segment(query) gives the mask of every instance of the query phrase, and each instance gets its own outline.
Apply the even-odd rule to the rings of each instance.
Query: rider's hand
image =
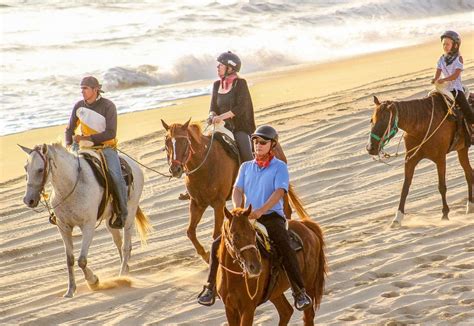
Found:
[[[435,84],[437,80],[438,79],[433,78],[432,80],[431,78],[431,84]]]
[[[212,122],[214,124],[218,124],[224,120],[218,116],[214,116],[216,117],[213,117]]]
[[[207,120],[206,120],[208,125],[211,125],[213,122],[213,118],[217,115],[213,112],[212,111],[209,115]]]
[[[252,211],[251,212],[249,216],[249,219],[256,219],[260,218],[263,214],[264,212],[259,208],[260,209],[256,209]]]

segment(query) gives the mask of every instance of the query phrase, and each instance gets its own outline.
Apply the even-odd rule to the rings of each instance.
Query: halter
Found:
[[[226,271],[236,275],[241,275],[243,278],[244,276],[247,293],[251,300],[253,300],[257,294],[259,284],[260,276],[257,277],[257,282],[253,296],[250,292],[248,281],[248,272],[243,261],[242,253],[246,250],[255,249],[257,253],[259,262],[261,262],[261,256],[259,251],[256,245],[252,244],[246,245],[240,248],[236,248],[234,243],[228,237],[228,228],[224,225],[223,232],[224,244],[230,256],[234,259],[233,262],[238,264],[242,270],[242,272],[234,271],[228,268],[220,262],[219,263],[222,268]]]
[[[186,149],[187,154],[185,154],[186,160],[183,162],[175,159],[171,160],[170,159],[169,155],[167,154],[168,158],[168,161],[170,166],[174,163],[178,164],[183,167],[187,176],[192,174],[199,170],[206,161],[210,153],[214,139],[215,130],[215,126],[213,123],[213,129],[211,135],[211,139],[205,156],[202,162],[194,169],[190,171],[186,168],[186,164],[187,164],[191,157],[195,152],[192,147],[191,140],[189,136],[190,135],[173,137],[174,139],[179,138],[183,138],[187,139],[188,145]]]
[[[56,216],[52,210],[58,207],[74,192],[76,188],[78,183],[81,170],[80,160],[78,155],[77,157],[78,165],[78,171],[76,180],[74,185],[71,191],[57,204],[53,206],[49,203],[49,195],[45,191],[45,187],[47,182],[48,176],[51,171],[52,167],[51,160],[55,166],[55,164],[50,157],[45,154],[43,155],[42,151],[40,146],[35,146],[32,151],[36,152],[40,157],[43,161],[44,165],[42,182],[41,183],[39,192],[44,202],[44,205],[47,209],[50,216],[49,219],[52,224],[52,219]],[[36,187],[28,183],[27,182],[27,186]]]
[[[399,129],[398,124],[398,110],[396,110],[394,121],[392,126],[392,122],[393,114],[391,110],[390,113],[390,118],[388,123],[387,128],[384,133],[381,137],[372,132],[370,133],[370,137],[378,141],[379,141],[379,152],[388,144],[391,139],[395,136]]]

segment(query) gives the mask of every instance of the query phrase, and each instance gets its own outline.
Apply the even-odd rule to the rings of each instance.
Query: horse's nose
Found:
[[[169,170],[173,177],[180,178],[182,176],[183,170],[182,166],[180,165],[172,165]]]
[[[375,147],[371,145],[373,144],[370,143],[368,145],[367,143],[366,149],[370,155],[376,155],[377,153],[377,151]]]
[[[260,275],[261,269],[261,264],[257,262],[255,263],[250,263],[248,267],[248,271],[250,275],[250,277],[256,277]]]
[[[29,199],[26,197],[24,197],[23,201],[28,207],[32,208],[36,207],[38,203],[37,201],[33,199]]]

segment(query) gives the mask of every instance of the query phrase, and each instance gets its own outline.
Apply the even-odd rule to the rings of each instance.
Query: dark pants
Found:
[[[282,258],[283,267],[287,273],[293,292],[298,292],[305,287],[302,278],[295,252],[290,246],[290,239],[285,226],[287,220],[276,213],[270,213],[272,214],[263,215],[257,220],[266,227],[270,238],[274,245],[277,252]],[[208,282],[213,288],[215,285],[218,266],[217,252],[221,239],[221,235],[214,240],[211,248],[210,263],[210,270],[208,278]]]
[[[252,146],[251,145],[250,136],[246,133],[242,131],[238,131],[233,133],[236,142],[238,147],[240,156],[241,162],[249,161],[253,160]]]
[[[459,105],[460,108],[465,118],[468,123],[473,124],[474,122],[474,113],[470,105],[467,100],[465,95],[464,92],[458,90],[456,95],[456,91],[452,91],[452,93],[455,97],[456,104]]]

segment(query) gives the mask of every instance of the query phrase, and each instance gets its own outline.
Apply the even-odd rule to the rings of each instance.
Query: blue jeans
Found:
[[[106,160],[107,165],[110,176],[114,184],[112,185],[114,190],[116,193],[119,200],[120,218],[124,224],[126,218],[128,214],[127,203],[127,189],[126,184],[122,176],[120,163],[118,154],[116,150],[112,148],[104,148],[103,153]]]

